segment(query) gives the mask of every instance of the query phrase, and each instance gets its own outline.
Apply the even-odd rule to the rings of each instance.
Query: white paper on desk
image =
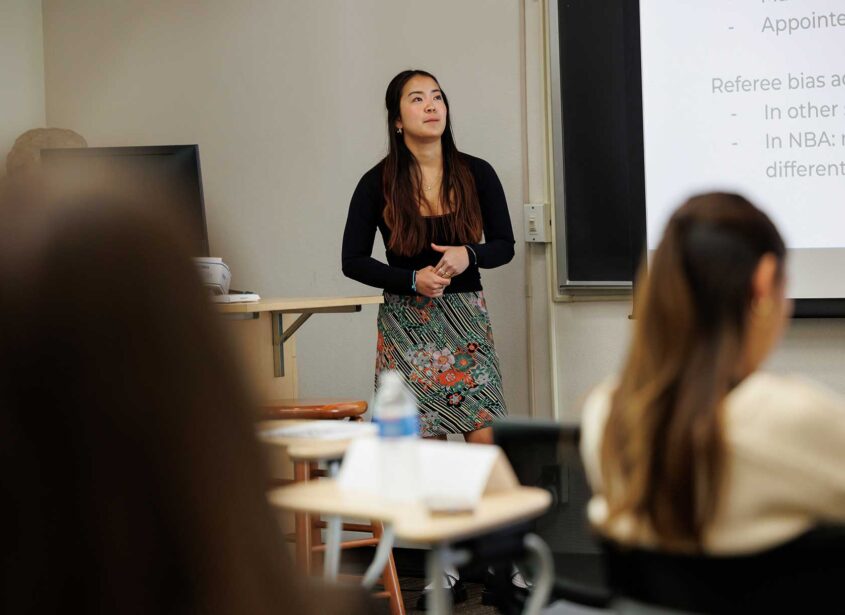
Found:
[[[417,467],[397,468],[395,451],[390,449],[390,442],[375,438],[354,441],[346,451],[337,482],[342,490],[363,493],[409,502],[420,502],[432,500],[460,503],[467,508],[474,508],[491,482],[497,462],[504,464],[505,468],[499,468],[498,480],[510,487],[517,483],[498,446],[423,440],[406,441],[412,453],[403,460]]]
[[[378,432],[378,426],[372,423],[359,422],[335,421],[323,420],[325,421],[309,421],[299,424],[284,426],[267,430],[259,430],[259,438],[300,438],[326,440],[341,440],[366,437],[374,437]]]

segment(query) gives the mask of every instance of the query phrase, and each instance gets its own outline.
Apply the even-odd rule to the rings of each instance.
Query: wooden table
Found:
[[[276,489],[267,496],[273,506],[296,511],[379,520],[385,524],[384,545],[389,550],[394,537],[410,542],[432,547],[428,555],[427,573],[428,581],[433,582],[432,609],[434,613],[447,614],[452,610],[440,580],[446,565],[461,564],[466,555],[454,551],[450,544],[506,528],[541,515],[551,505],[551,496],[546,490],[534,487],[519,487],[483,495],[479,504],[472,513],[448,515],[433,515],[421,504],[398,503],[367,494],[357,494],[341,490],[335,480],[325,479]],[[545,552],[537,554],[541,570],[526,608],[526,613],[538,613],[548,598],[553,580],[553,567],[548,547],[534,543],[528,547]],[[380,560],[384,556],[380,543],[373,563],[365,576],[365,584],[384,567]]]
[[[500,530],[541,515],[551,505],[551,495],[544,489],[520,486],[485,494],[474,511],[466,514],[432,515],[423,504],[396,503],[383,498],[340,490],[335,480],[325,479],[296,484],[271,491],[267,496],[272,505],[299,513],[329,515],[324,567],[325,576],[329,579],[336,579],[340,554],[340,528],[343,516],[384,522],[385,530],[376,550],[376,555],[364,576],[363,586],[371,587],[383,571],[396,537],[408,542],[431,547],[428,555],[427,574],[429,581],[433,581],[432,611],[441,615],[450,613],[450,603],[439,581],[447,565],[460,564],[464,555],[452,550],[451,545],[457,542]],[[301,461],[328,462],[331,476],[336,476],[340,462],[352,440],[324,440],[261,435],[261,440],[268,444],[286,449],[291,458]],[[531,596],[524,613],[539,613],[550,595],[554,574],[551,554],[547,546],[536,536],[528,535],[526,546],[538,560],[539,573]],[[306,421],[261,421],[260,431],[301,423]]]
[[[289,298],[271,298],[249,303],[214,304],[216,310],[225,316],[229,323],[228,330],[245,366],[245,373],[260,399],[289,399],[299,397],[298,389],[294,333],[314,314],[360,312],[363,305],[375,305],[383,302],[383,296],[372,296]]]

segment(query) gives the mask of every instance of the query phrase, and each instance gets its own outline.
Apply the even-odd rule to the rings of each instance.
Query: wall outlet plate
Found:
[[[523,213],[525,241],[531,243],[546,243],[551,242],[551,220],[549,204],[545,203],[530,203],[524,205]]]

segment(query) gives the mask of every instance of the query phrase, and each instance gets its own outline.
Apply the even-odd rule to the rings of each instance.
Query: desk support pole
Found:
[[[526,535],[524,539],[524,546],[535,558],[537,565],[537,574],[531,591],[523,612],[524,615],[539,615],[549,600],[554,580],[554,566],[553,557],[549,547],[540,537],[532,533]]]
[[[284,359],[283,336],[283,313],[276,311],[271,311],[272,340],[274,371],[274,376],[278,378],[284,376]]]
[[[432,585],[429,596],[431,600],[427,606],[434,615],[450,615],[452,611],[451,596],[447,596],[447,590],[444,586],[446,564],[448,549],[448,545],[444,543],[442,544],[433,545],[427,557],[427,576],[428,580]]]
[[[447,582],[446,568],[451,566],[460,567],[469,562],[472,558],[471,552],[465,549],[461,550],[452,549],[447,541],[431,545],[427,558],[427,580],[431,583],[430,600],[427,605],[435,615],[452,615],[452,592],[444,586],[452,584]]]
[[[324,575],[327,580],[331,582],[335,581],[337,577],[340,563],[341,550],[340,545],[341,541],[342,519],[341,515],[332,515],[327,517],[327,529],[326,544],[324,566]],[[328,474],[330,478],[336,478],[339,471],[340,461],[335,459],[328,462]]]
[[[283,319],[283,312],[273,311],[271,315],[274,367],[274,377],[284,377],[284,344],[311,316],[312,312],[302,313],[287,330],[284,330]]]
[[[384,522],[384,530],[377,546],[374,558],[367,570],[362,581],[362,586],[367,589],[371,589],[382,574],[388,561],[395,539],[395,534],[392,524]]]

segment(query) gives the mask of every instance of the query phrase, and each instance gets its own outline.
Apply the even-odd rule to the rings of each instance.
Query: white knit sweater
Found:
[[[725,406],[727,462],[723,496],[715,520],[704,534],[704,551],[713,554],[735,554],[752,552],[771,547],[795,537],[820,522],[845,522],[845,398],[815,383],[799,377],[787,377],[758,372],[747,378],[728,395]],[[586,400],[583,413],[581,451],[589,480],[595,494],[587,507],[591,522],[598,525],[606,519],[607,503],[601,494],[600,447],[615,381],[610,379],[595,389]],[[624,543],[642,546],[654,546],[653,535],[643,521],[629,515],[618,518],[609,530],[611,537]]]

